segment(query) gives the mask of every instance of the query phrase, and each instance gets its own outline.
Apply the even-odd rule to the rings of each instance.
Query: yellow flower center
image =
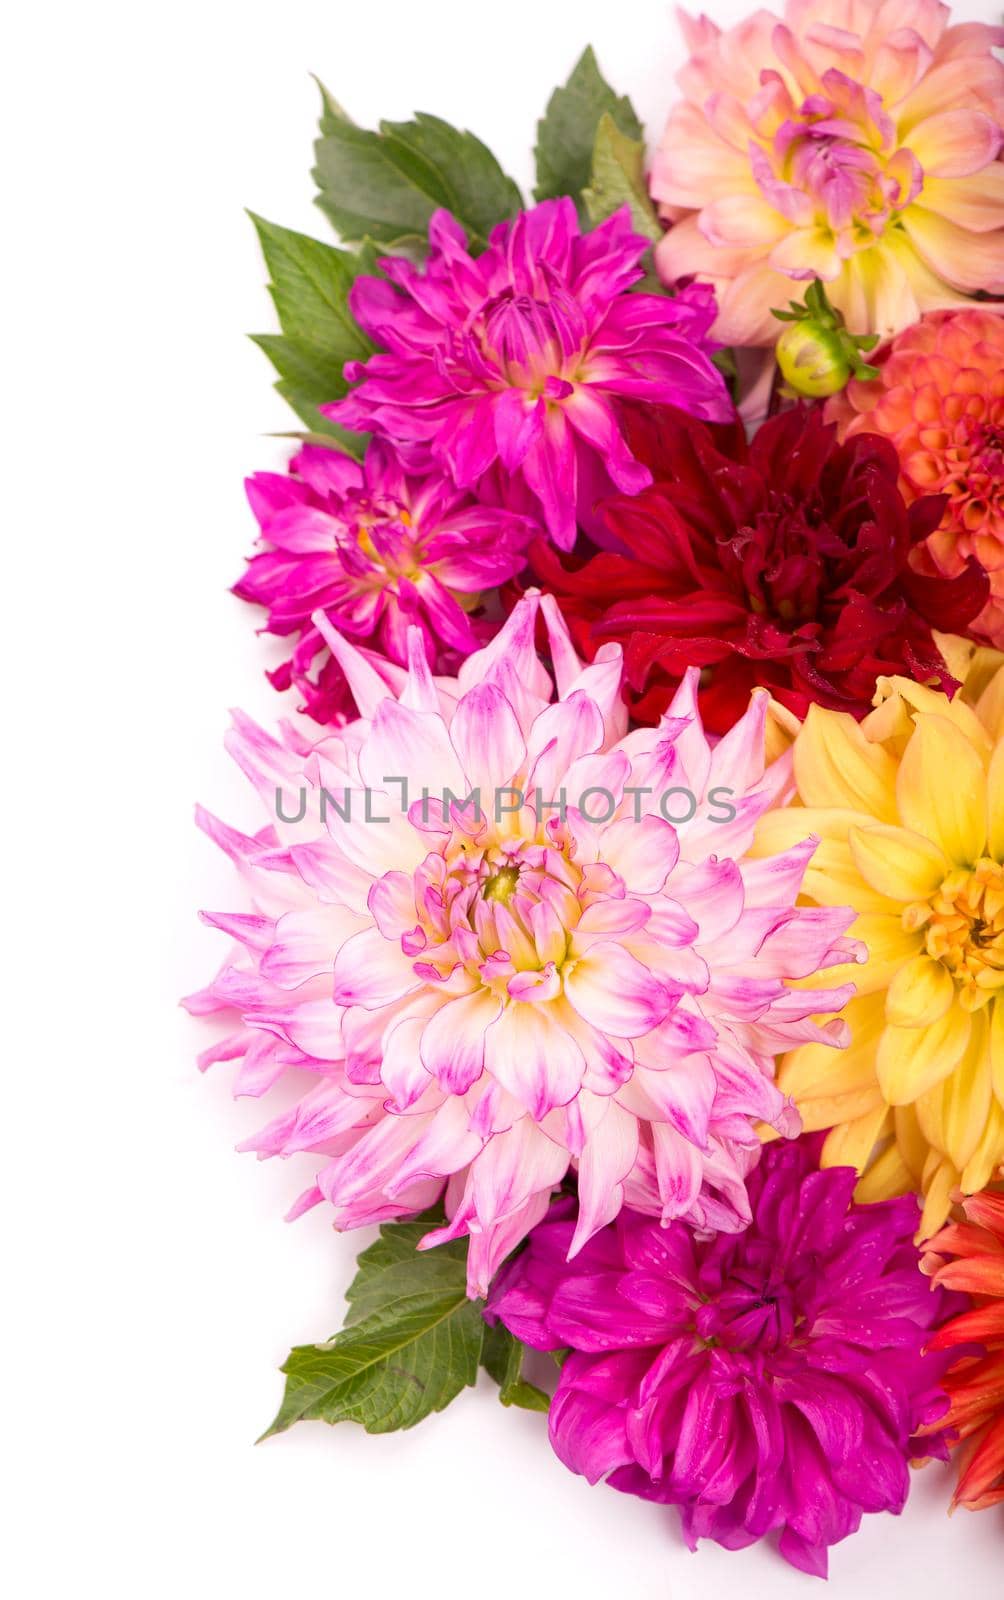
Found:
[[[909,904],[903,914],[903,927],[909,932],[924,930],[926,952],[948,969],[957,984],[960,1004],[972,1012],[985,1005],[1004,984],[1004,865],[985,857],[971,870],[961,869],[949,875],[929,901]]]
[[[485,882],[484,893],[484,898],[504,904],[508,904],[519,878],[519,867],[515,865],[507,865],[502,867]]]

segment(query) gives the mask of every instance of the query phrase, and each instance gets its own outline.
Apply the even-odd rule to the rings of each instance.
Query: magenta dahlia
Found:
[[[548,531],[559,547],[570,550],[575,540],[577,502],[591,501],[604,483],[631,494],[651,483],[651,473],[630,453],[618,413],[618,398],[672,404],[710,421],[727,421],[733,410],[723,379],[710,360],[706,334],[715,314],[714,294],[708,287],[691,286],[674,297],[627,291],[645,275],[640,260],[649,242],[632,231],[627,207],[587,234],[581,233],[572,200],[550,200],[493,229],[488,249],[475,259],[467,252],[465,232],[448,212],[438,211],[429,222],[430,256],[422,269],[396,256],[380,261],[383,278],[357,278],[349,299],[356,321],[385,349],[364,363],[349,363],[345,375],[358,385],[347,397],[322,409],[345,427],[389,436],[415,469],[445,462],[459,487],[475,490],[496,462],[540,505]]]
[[[320,610],[341,632],[368,643],[398,665],[406,663],[408,627],[418,626],[434,671],[450,672],[478,646],[480,632],[469,613],[478,606],[480,594],[513,576],[523,563],[523,551],[536,526],[528,518],[477,501],[456,488],[440,468],[418,478],[410,477],[384,441],[373,441],[362,464],[334,449],[305,445],[291,463],[289,474],[257,473],[246,484],[265,548],[251,558],[233,592],[268,609],[265,632],[298,638],[290,658],[268,676],[278,689],[296,685],[312,718],[326,723],[349,711],[352,702],[343,673],[311,616]]]
[[[568,1349],[549,1419],[551,1442],[564,1463],[593,1482],[605,1478],[617,1489],[681,1508],[685,1536],[692,1549],[703,1536],[734,1549],[777,1534],[781,1555],[806,1572],[826,1576],[828,1547],[858,1528],[863,1512],[902,1510],[909,1489],[908,1460],[948,1454],[944,1432],[930,1426],[948,1409],[940,1381],[952,1356],[921,1353],[929,1333],[962,1304],[958,1297],[929,1287],[912,1240],[920,1209],[912,1195],[865,1206],[851,1200],[857,1174],[850,1168],[817,1169],[819,1138],[769,1145],[747,1184],[753,1219],[742,1233],[701,1237],[680,1220],[666,1226],[626,1208],[568,1264],[574,1202],[560,1199],[495,1285],[487,1310],[526,1343],[541,1349]]]
[[[620,648],[608,646],[584,669],[550,598],[528,595],[490,645],[464,662],[457,679],[432,679],[418,630],[398,693],[319,615],[320,627],[351,680],[361,719],[322,733],[287,724],[275,740],[241,716],[229,748],[262,796],[268,826],[251,838],[204,817],[205,828],[238,864],[251,904],[207,918],[235,941],[231,956],[191,1009],[220,1016],[228,1029],[203,1060],[241,1060],[236,1092],[256,1096],[297,1068],[301,1093],[249,1145],[262,1155],[312,1156],[312,1182],[300,1205],[328,1202],[341,1228],[417,1213],[444,1194],[449,1226],[425,1241],[470,1234],[470,1289],[481,1293],[504,1257],[545,1213],[553,1190],[573,1168],[578,1176],[580,1246],[626,1202],[662,1220],[684,1215],[705,1227],[742,1228],[749,1214],[743,1178],[759,1152],[758,1119],[789,1133],[798,1121],[773,1082],[775,1055],[801,1042],[845,1043],[843,1024],[819,1016],[840,1009],[852,990],[813,985],[816,971],[864,954],[843,936],[850,911],[795,906],[815,838],[780,856],[747,860],[758,818],[792,792],[790,753],[767,765],[764,734],[767,696],[759,693],[731,732],[711,747],[695,707],[696,674],[688,675],[661,726],[627,733]],[[558,695],[533,646],[538,613],[546,621]]]

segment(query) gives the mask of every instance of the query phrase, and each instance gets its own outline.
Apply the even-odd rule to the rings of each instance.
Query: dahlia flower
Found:
[[[269,676],[280,690],[295,682],[310,714],[322,723],[333,720],[351,704],[343,675],[311,617],[318,609],[342,632],[370,642],[396,664],[406,663],[408,626],[419,627],[435,670],[449,670],[478,646],[467,608],[476,607],[480,593],[511,577],[522,564],[533,523],[510,512],[481,504],[455,488],[441,470],[417,479],[408,476],[383,441],[372,442],[362,465],[334,449],[305,445],[292,460],[289,474],[259,473],[247,480],[247,491],[266,549],[252,557],[234,591],[242,598],[269,608],[265,631],[282,636],[299,635],[291,658]]]
[[[733,1550],[777,1534],[780,1553],[797,1568],[825,1577],[828,1547],[858,1528],[863,1512],[901,1511],[908,1493],[910,1457],[947,1454],[942,1432],[928,1430],[947,1406],[939,1381],[950,1357],[921,1353],[925,1334],[952,1308],[955,1297],[925,1282],[911,1238],[919,1209],[912,1196],[865,1207],[852,1202],[853,1171],[816,1169],[818,1141],[804,1139],[770,1147],[747,1183],[753,1218],[743,1233],[700,1237],[679,1220],[665,1227],[629,1208],[589,1242],[572,1266],[565,1261],[573,1224],[562,1200],[498,1280],[487,1309],[521,1339],[540,1349],[569,1349],[549,1414],[550,1442],[565,1465],[588,1478],[681,1510],[685,1538],[692,1549],[703,1536]]]
[[[652,193],[673,225],[656,250],[657,266],[666,282],[696,272],[716,285],[720,302],[714,336],[739,345],[773,345],[778,332],[770,310],[788,303],[793,282],[819,277],[853,333],[891,338],[925,311],[962,303],[978,291],[1004,291],[1004,164],[999,159],[1004,119],[1004,67],[992,53],[1004,40],[1004,30],[977,23],[947,27],[948,8],[937,0],[786,0],[783,20],[763,9],[724,33],[705,17],[682,20],[691,59],[677,77],[685,99],[672,113],[652,171]]]
[[[235,953],[190,1009],[223,1015],[230,1030],[203,1059],[241,1059],[236,1093],[260,1095],[290,1067],[306,1072],[306,1092],[249,1143],[262,1156],[313,1152],[317,1179],[294,1210],[327,1200],[340,1228],[421,1211],[444,1191],[449,1225],[426,1236],[426,1245],[470,1233],[470,1290],[482,1292],[502,1259],[545,1212],[552,1190],[574,1165],[579,1186],[578,1248],[627,1201],[663,1220],[685,1215],[703,1227],[740,1228],[749,1216],[743,1180],[759,1149],[755,1118],[788,1133],[797,1124],[772,1079],[774,1055],[797,1041],[843,1042],[843,1025],[814,1018],[841,1006],[850,991],[800,985],[819,969],[861,953],[842,937],[850,912],[797,910],[793,903],[814,843],[805,837],[775,861],[744,862],[757,817],[790,793],[790,754],[764,765],[765,694],[756,696],[740,723],[712,749],[701,725],[689,675],[659,728],[626,734],[619,649],[609,646],[583,669],[552,601],[528,596],[490,645],[465,661],[456,680],[433,680],[417,631],[397,694],[318,613],[317,623],[349,679],[362,718],[310,741],[294,726],[273,739],[239,715],[229,749],[265,799],[270,825],[251,838],[204,817],[203,825],[241,868],[251,908],[207,917],[236,940]],[[533,648],[538,611],[546,620],[558,698]]]
[[[557,596],[582,648],[613,639],[624,645],[629,701],[636,719],[651,722],[663,713],[688,665],[702,667],[700,706],[706,725],[722,732],[736,719],[757,684],[800,717],[814,701],[861,717],[870,710],[879,674],[904,673],[947,689],[956,687],[934,637],[932,625],[965,633],[983,604],[988,583],[974,563],[951,581],[934,581],[913,571],[908,559],[938,523],[943,502],[931,496],[906,507],[897,486],[899,462],[888,442],[869,435],[838,446],[835,427],[824,424],[820,410],[798,408],[782,413],[764,424],[749,445],[741,429],[713,430],[678,413],[633,413],[627,433],[633,451],[653,472],[655,484],[635,497],[613,499],[600,509],[619,549],[600,552],[573,570],[540,540],[530,551],[533,576]]]
[[[812,706],[793,746],[799,805],[763,818],[757,848],[774,851],[803,838],[807,827],[824,841],[805,878],[805,892],[817,906],[851,904],[859,914],[851,932],[868,947],[868,961],[854,973],[858,992],[846,1010],[852,1045],[833,1063],[811,1047],[794,1050],[779,1067],[779,1083],[797,1101],[806,1129],[829,1129],[823,1164],[849,1164],[865,1172],[858,1195],[867,1200],[919,1189],[926,1195],[922,1224],[925,1237],[944,1221],[953,1191],[981,1191],[1004,1162],[1004,662],[992,652],[977,651],[968,686],[953,699],[900,677],[879,684],[880,704],[860,725],[846,715]]]
[[[1004,318],[990,309],[931,313],[893,341],[874,381],[853,381],[828,411],[846,438],[864,432],[886,435],[897,447],[902,465],[901,487],[908,501],[921,495],[944,494],[948,497],[940,525],[927,541],[922,571],[955,577],[973,557],[989,574],[990,596],[974,627],[1000,649],[1004,644]]]
[[[964,1222],[950,1223],[930,1241],[924,1264],[937,1284],[969,1293],[977,1304],[940,1328],[928,1347],[960,1357],[944,1381],[951,1405],[943,1423],[957,1432],[961,1441],[959,1478],[953,1503],[974,1510],[1004,1502],[1004,1194],[985,1193],[963,1201]]]
[[[615,403],[621,397],[676,404],[710,420],[726,420],[733,412],[723,379],[710,360],[706,334],[714,315],[714,297],[706,287],[693,286],[674,297],[626,292],[645,275],[639,261],[649,242],[632,231],[627,207],[587,234],[581,234],[572,200],[548,201],[493,229],[488,250],[475,259],[467,253],[465,233],[447,212],[436,212],[429,225],[430,258],[422,269],[399,257],[380,261],[384,278],[357,278],[349,298],[356,321],[387,351],[345,367],[357,389],[323,410],[346,427],[389,435],[416,468],[444,462],[461,488],[476,489],[496,461],[539,509],[550,534],[564,550],[575,542],[577,499],[590,503],[600,482],[630,494],[650,483],[650,474],[630,455]]]

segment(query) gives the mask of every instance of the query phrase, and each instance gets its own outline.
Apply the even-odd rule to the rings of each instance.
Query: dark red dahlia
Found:
[[[688,664],[704,668],[701,709],[707,726],[723,733],[745,709],[751,688],[760,684],[800,717],[812,701],[862,717],[871,708],[877,675],[900,673],[950,692],[956,687],[931,631],[966,634],[987,599],[987,578],[974,563],[952,581],[916,573],[910,557],[940,523],[944,497],[928,496],[907,507],[896,484],[901,464],[889,441],[864,433],[841,445],[819,408],[798,407],[767,421],[749,444],[739,428],[715,430],[673,409],[631,409],[626,431],[634,455],[654,472],[654,484],[637,495],[612,498],[599,511],[615,549],[601,550],[574,566],[539,539],[530,554],[536,580],[556,595],[580,647],[590,656],[607,639],[623,643],[632,714],[643,723],[659,720]]]

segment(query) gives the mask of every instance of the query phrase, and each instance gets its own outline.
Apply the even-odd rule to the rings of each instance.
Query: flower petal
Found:
[[[896,808],[896,762],[880,744],[870,742],[855,719],[848,714],[825,710],[813,703],[794,746],[794,765],[800,798],[807,807],[843,808],[865,813],[879,821],[894,824],[900,820]]]
[[[889,1022],[907,1029],[925,1027],[940,1020],[955,999],[955,984],[946,967],[924,954],[913,958],[900,968],[887,992],[886,1011]]]
[[[503,1003],[488,990],[480,989],[449,1001],[438,1010],[426,1024],[421,1036],[420,1052],[423,1065],[446,1093],[461,1095],[481,1076],[484,1067],[486,1030],[498,1019]]]
[[[950,870],[948,859],[940,847],[922,834],[903,828],[870,824],[865,827],[854,826],[849,830],[848,840],[854,863],[869,885],[880,894],[901,903],[925,899],[934,893]]]
[[[905,826],[937,844],[953,864],[972,867],[983,852],[986,833],[986,779],[981,759],[963,733],[947,717],[925,714],[916,719],[913,733],[902,758],[896,786],[896,796],[900,817]]]
[[[621,946],[610,942],[599,941],[590,945],[588,951],[566,967],[564,989],[568,1000],[584,1021],[612,1037],[627,1039],[638,1037],[658,1026],[670,1013],[679,997],[680,989],[654,976],[651,971]]]
[[[892,1105],[909,1105],[949,1075],[955,1067],[967,1046],[971,1029],[970,1014],[953,1005],[938,1021],[922,1029],[887,1026],[879,1043],[876,1061],[878,1081],[887,1102]]]

